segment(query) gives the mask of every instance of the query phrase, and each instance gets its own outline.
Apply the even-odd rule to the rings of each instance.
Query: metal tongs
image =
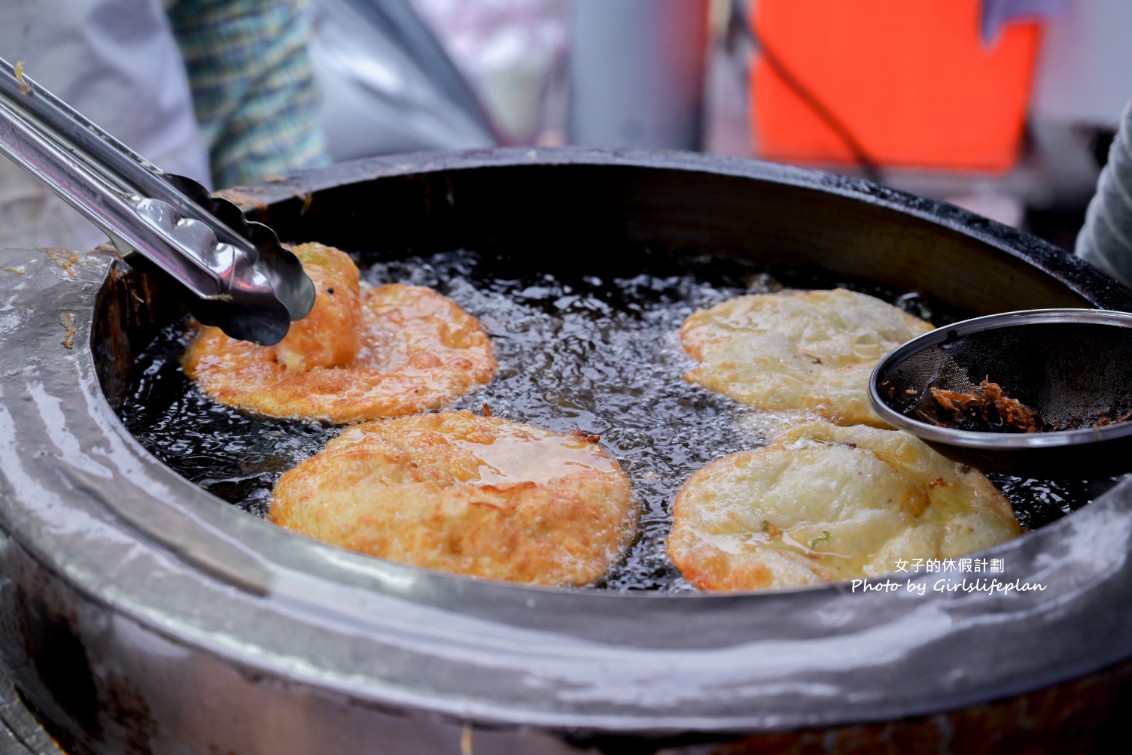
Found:
[[[35,176],[107,234],[124,259],[132,264],[141,256],[184,288],[190,312],[202,323],[216,325],[235,338],[270,346],[284,338],[291,321],[303,318],[314,304],[315,288],[296,256],[282,246],[271,228],[248,220],[234,203],[214,196],[192,179],[162,172],[22,73],[22,68],[0,58],[0,151]]]

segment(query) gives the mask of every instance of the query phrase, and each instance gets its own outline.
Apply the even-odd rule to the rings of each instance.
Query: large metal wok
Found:
[[[390,564],[304,540],[235,509],[178,476],[141,448],[116,415],[136,356],[162,326],[183,315],[177,300],[104,256],[31,249],[5,253],[0,325],[0,656],[20,701],[59,742],[74,752],[649,752],[665,748],[696,753],[843,747],[882,740],[898,748],[944,743],[963,750],[1078,747],[1103,734],[1132,696],[1132,564],[1132,488],[1123,484],[1071,515],[981,556],[1001,561],[997,581],[1035,587],[1006,592],[962,585],[979,575],[897,574],[884,589],[864,590],[847,585],[753,595],[647,594],[546,590],[482,582]],[[953,207],[845,178],[738,160],[679,154],[518,150],[393,158],[343,165],[244,190],[243,203],[287,240],[315,239],[369,255],[466,247],[502,250],[526,257],[572,255],[581,267],[601,265],[593,238],[670,253],[732,256],[925,294],[963,316],[1037,307],[1132,308],[1129,292],[1058,248]]]

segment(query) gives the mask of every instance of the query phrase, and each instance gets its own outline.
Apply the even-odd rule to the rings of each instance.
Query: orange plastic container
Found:
[[[978,0],[755,0],[751,24],[772,54],[836,117],[874,163],[882,165],[997,172],[1009,170],[1017,161],[1028,105],[1040,33],[1038,22],[1010,23],[990,45],[980,38]],[[757,153],[764,158],[788,162],[839,163],[857,160],[846,143],[769,65],[765,56],[756,51],[751,68],[750,116]]]

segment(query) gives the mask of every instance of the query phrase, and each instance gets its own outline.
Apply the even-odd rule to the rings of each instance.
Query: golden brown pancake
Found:
[[[667,540],[668,555],[690,584],[705,590],[754,590],[786,588],[891,574],[919,559],[951,559],[1004,542],[1023,533],[1008,502],[981,473],[946,459],[910,434],[864,426],[842,427],[821,420],[792,428],[763,448],[735,453],[697,470],[678,492],[673,509],[673,526]]]
[[[321,452],[283,474],[274,490],[269,519],[277,524],[334,545],[397,562],[481,578],[553,586],[584,585],[599,579],[633,537],[636,514],[628,475],[597,444],[593,435],[555,433],[532,426],[461,411],[374,421],[349,428]]]
[[[840,289],[742,296],[690,315],[680,328],[680,339],[688,354],[702,363],[684,375],[686,379],[751,406],[769,411],[806,410],[841,425],[864,424],[886,426],[868,405],[868,382],[872,368],[887,351],[931,329],[931,325],[871,296]]]
[[[448,298],[426,287],[397,284],[369,287],[359,282],[358,270],[348,255],[331,247],[310,242],[293,248],[317,288],[315,305],[308,316],[294,323],[281,343],[267,347],[233,339],[214,327],[203,327],[182,359],[185,372],[204,392],[223,403],[267,416],[312,418],[343,424],[435,409],[491,380],[496,368],[490,341],[479,322]]]

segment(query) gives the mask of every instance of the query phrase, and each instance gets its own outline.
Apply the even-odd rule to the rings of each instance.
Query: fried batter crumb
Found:
[[[14,64],[13,71],[19,86],[19,90],[22,95],[26,95],[30,93],[30,87],[24,75],[25,61],[19,60]]]
[[[79,258],[76,252],[72,250],[59,248],[44,248],[42,250],[52,261],[66,272],[71,277],[78,277],[74,267],[79,263]]]
[[[63,312],[60,316],[60,324],[65,328],[65,334],[61,344],[68,350],[73,349],[75,343],[75,339],[79,331],[74,313],[70,312]]]
[[[1043,424],[1038,416],[1018,400],[1007,396],[999,384],[983,379],[976,390],[962,392],[931,387],[930,392],[937,405],[950,415],[951,423],[964,430],[1037,432],[1043,429]]]

